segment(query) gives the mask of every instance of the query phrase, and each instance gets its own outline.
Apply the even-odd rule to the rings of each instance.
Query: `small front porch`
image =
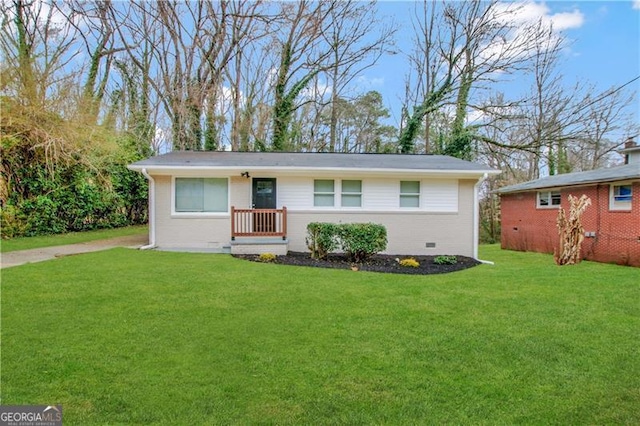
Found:
[[[251,254],[272,253],[276,255],[286,255],[288,250],[287,229],[287,211],[286,207],[279,209],[238,209],[232,206],[231,211],[231,254]]]

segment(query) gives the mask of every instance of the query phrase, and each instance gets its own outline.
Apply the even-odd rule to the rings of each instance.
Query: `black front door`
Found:
[[[254,209],[276,209],[277,204],[276,191],[276,178],[254,178],[252,186],[252,203]],[[276,232],[276,212],[257,212],[253,214],[253,232],[266,233]]]
[[[253,208],[258,209],[276,209],[276,178],[253,178]]]

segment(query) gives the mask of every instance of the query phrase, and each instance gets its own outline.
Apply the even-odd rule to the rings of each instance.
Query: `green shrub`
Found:
[[[276,259],[276,255],[272,253],[263,253],[259,255],[258,260],[261,262],[267,263],[271,263],[275,261]]]
[[[12,238],[24,235],[28,227],[27,220],[15,206],[8,205],[0,209],[0,229],[2,234],[2,238]]]
[[[339,234],[340,246],[351,262],[362,262],[377,253],[385,250],[387,245],[387,235],[386,228],[382,225],[371,223],[354,223],[350,224],[343,224],[339,225]]]
[[[435,257],[434,262],[436,264],[442,265],[446,264],[453,265],[457,263],[457,257],[452,255],[440,255]]]
[[[100,147],[96,150],[85,147],[79,152],[68,152],[61,156],[54,152],[48,155],[42,148],[41,134],[32,132],[30,119],[15,122],[16,128],[9,127],[10,132],[0,132],[0,168],[3,172],[0,176],[0,220],[3,238],[43,235],[111,228],[147,222],[147,181],[141,174],[127,169],[127,164],[151,154],[133,146],[127,135],[109,133],[103,141],[98,134],[96,139],[104,142],[109,155],[97,155],[102,152]],[[43,120],[38,124],[39,128],[49,128],[64,135],[61,125],[65,121],[55,114],[41,113]],[[9,117],[17,111],[10,109],[19,106],[1,101],[2,113]],[[45,126],[46,120],[52,121]]]
[[[370,223],[360,223],[338,224],[315,222],[307,225],[307,230],[308,234],[306,242],[313,258],[322,259],[326,259],[329,253],[334,251],[340,248],[352,262],[362,262],[377,253],[386,249],[387,243],[387,237],[386,228],[381,225]]]
[[[420,263],[416,260],[413,258],[406,258],[399,261],[399,264],[404,267],[411,267],[416,268],[420,266]]]
[[[338,225],[330,223],[313,222],[307,225],[307,234],[306,243],[311,253],[311,258],[322,259],[326,259],[329,253],[336,250],[339,246],[338,241]]]

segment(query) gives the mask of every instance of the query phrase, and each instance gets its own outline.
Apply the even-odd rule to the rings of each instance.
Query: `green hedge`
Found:
[[[306,241],[308,247],[311,252],[311,257],[319,259],[326,259],[329,253],[334,251],[339,247],[338,236],[338,224],[314,222],[307,225],[307,229],[308,235]]]
[[[5,203],[0,208],[0,224],[3,238],[44,235],[112,228],[147,223],[147,183],[145,178],[138,173],[128,170],[125,165],[113,165],[105,176],[100,176],[84,167],[77,165],[59,169],[52,175],[39,165],[30,165],[21,173],[15,173],[20,179],[18,184],[13,184]]]
[[[323,259],[327,257],[329,253],[334,251],[339,248],[346,254],[350,261],[355,262],[360,262],[364,261],[373,255],[386,249],[387,245],[387,235],[386,228],[382,225],[371,223],[358,223],[336,224],[328,223],[314,222],[307,225],[307,244],[311,252],[311,256],[315,258]]]
[[[387,235],[386,228],[382,225],[371,223],[355,223],[353,224],[343,224],[339,226],[339,238],[342,249],[351,261],[356,262],[362,262],[377,253],[385,250],[387,246]]]

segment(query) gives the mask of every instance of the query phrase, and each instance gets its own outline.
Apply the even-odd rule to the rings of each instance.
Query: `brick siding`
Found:
[[[615,263],[640,267],[640,183],[635,182],[632,189],[632,209],[628,211],[614,211],[609,208],[610,185],[606,184],[564,189],[560,191],[562,196],[561,206],[568,215],[568,195],[579,197],[585,193],[593,202],[586,210],[582,218],[582,222],[585,232],[595,232],[595,237],[585,237],[582,247],[582,254],[584,259],[608,263]],[[556,220],[558,212],[558,208],[537,208],[537,191],[501,195],[501,245],[503,249],[549,253],[557,251],[559,244]]]

